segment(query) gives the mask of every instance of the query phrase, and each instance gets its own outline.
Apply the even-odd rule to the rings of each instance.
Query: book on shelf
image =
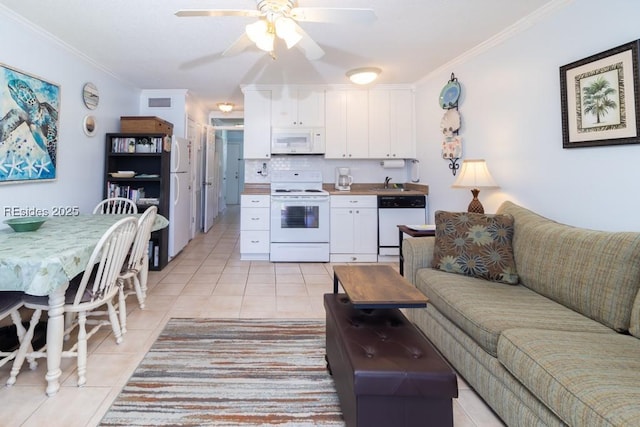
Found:
[[[132,186],[128,185],[122,185],[118,183],[107,181],[107,198],[120,197],[128,198],[138,203],[140,199],[149,200],[157,200],[159,205],[159,198],[147,198],[145,192],[144,187],[133,188]]]
[[[111,140],[111,153],[131,153],[133,154],[137,152],[136,145],[141,144],[150,145],[150,149],[144,152],[155,153],[161,153],[163,146],[163,138],[159,137],[143,137],[139,138],[131,137],[113,137]]]
[[[141,205],[159,205],[159,198],[154,198],[140,197],[137,199],[137,203]]]

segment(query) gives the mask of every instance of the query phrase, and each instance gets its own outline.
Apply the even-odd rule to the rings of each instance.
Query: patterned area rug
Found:
[[[225,320],[213,319],[171,319],[102,420],[102,426],[334,426],[344,426],[332,378],[325,369],[325,326],[323,321]]]

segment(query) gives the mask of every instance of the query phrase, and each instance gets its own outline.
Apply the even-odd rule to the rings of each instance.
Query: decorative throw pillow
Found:
[[[512,243],[513,231],[513,216],[506,214],[498,214],[492,215],[475,213],[436,211],[435,216],[436,232],[434,254],[432,267],[446,272],[457,273],[510,284],[517,284],[518,280],[513,253]]]

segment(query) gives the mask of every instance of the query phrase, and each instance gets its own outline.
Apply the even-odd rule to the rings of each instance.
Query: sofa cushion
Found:
[[[498,339],[503,330],[526,327],[615,334],[612,330],[520,285],[510,286],[462,275],[452,274],[429,268],[424,268],[417,271],[416,285],[429,299],[429,303],[466,333],[486,351],[496,357]]]
[[[497,212],[513,215],[514,221],[514,234],[513,241],[514,257],[521,283],[537,292],[619,331],[629,330],[632,306],[640,285],[640,233],[630,232],[612,232],[596,231],[573,227],[555,222],[510,202],[504,202]]]
[[[636,296],[634,304],[632,309],[631,316],[629,332],[634,336],[640,338],[640,291]]]
[[[518,280],[513,255],[512,243],[513,229],[513,218],[509,215],[488,215],[475,213],[436,211],[435,215],[436,233],[434,255],[432,267],[452,273],[458,273],[480,278],[512,284],[516,284]]]
[[[570,426],[608,426],[637,425],[640,418],[640,356],[640,340],[632,336],[620,334],[601,334],[525,329],[505,330],[498,343],[498,360],[527,388],[556,412],[559,417]]]

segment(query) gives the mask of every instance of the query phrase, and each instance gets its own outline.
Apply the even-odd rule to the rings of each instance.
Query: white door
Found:
[[[218,211],[222,213],[226,208],[225,200],[226,182],[225,174],[226,144],[223,138],[223,133],[226,131],[216,131],[215,143],[216,149],[216,159],[217,179]]]
[[[212,226],[217,214],[216,170],[215,135],[213,128],[208,127],[206,135],[204,162],[204,180],[203,184],[204,190],[204,207],[203,230],[206,233]]]
[[[197,232],[201,227],[200,221],[197,219],[202,217],[202,208],[201,204],[202,190],[201,186],[202,180],[202,157],[203,155],[201,141],[202,130],[201,125],[189,118],[188,121],[188,137],[190,149],[189,153],[191,168],[190,167],[189,184],[191,190],[189,203],[190,207],[189,220],[189,234],[190,238],[194,238]]]
[[[226,175],[227,179],[226,186],[226,201],[227,205],[237,205],[240,201],[240,164],[242,160],[241,155],[241,144],[235,142],[231,143],[228,140],[227,145],[227,162]]]

